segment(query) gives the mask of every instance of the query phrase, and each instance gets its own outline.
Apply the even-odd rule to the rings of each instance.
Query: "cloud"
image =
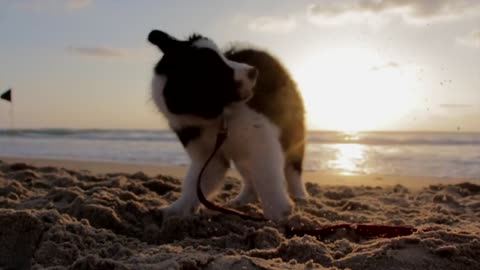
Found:
[[[399,68],[400,66],[400,64],[396,62],[392,61],[390,61],[382,65],[376,65],[371,67],[370,70],[373,71],[377,71],[387,69],[395,68]]]
[[[457,43],[458,43],[465,46],[475,48],[480,48],[480,29],[476,29],[465,35],[461,37],[457,38]]]
[[[49,11],[62,9],[63,10],[77,10],[85,8],[93,4],[93,0],[18,0],[15,3],[17,7],[24,9],[36,11]]]
[[[284,17],[262,16],[264,17],[259,17],[251,20],[248,24],[248,27],[251,31],[260,32],[287,33],[295,29],[296,25],[296,20],[292,17]]]
[[[111,47],[68,47],[66,50],[71,53],[82,55],[100,57],[124,57],[128,55],[128,52],[124,49],[115,48]]]
[[[318,24],[334,24],[350,22],[359,22],[371,19],[377,19],[381,17],[387,18],[396,16],[401,18],[408,23],[431,22],[459,18],[468,15],[480,16],[480,1],[476,0],[344,0],[346,1],[324,2],[312,5],[308,9],[308,15],[311,22]]]

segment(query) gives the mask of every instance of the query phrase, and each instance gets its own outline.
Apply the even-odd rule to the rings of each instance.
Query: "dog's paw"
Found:
[[[300,185],[299,185],[294,188],[290,187],[289,191],[289,195],[292,199],[297,200],[308,200],[309,195],[308,194],[304,187]]]
[[[293,212],[293,208],[294,210],[293,204],[289,201],[287,201],[287,202],[270,207],[264,207],[264,216],[268,219],[276,222],[280,222],[286,220]]]
[[[160,208],[159,211],[161,212],[163,221],[171,217],[185,217],[193,215],[197,211],[197,207],[186,207],[177,203],[174,203],[170,205],[165,207]]]
[[[251,203],[257,202],[257,195],[253,192],[241,192],[240,194],[235,197],[235,198],[227,203],[228,206],[236,207],[245,205]]]
[[[298,196],[292,196],[292,195],[290,196],[293,201],[297,204],[300,203],[300,204],[304,204],[308,202],[309,198],[309,196],[305,193],[306,194],[302,194]]]

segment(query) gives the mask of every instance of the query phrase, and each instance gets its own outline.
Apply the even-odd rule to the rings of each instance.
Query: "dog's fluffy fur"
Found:
[[[212,195],[219,186],[232,160],[243,179],[243,187],[240,194],[233,200],[232,204],[239,205],[255,201],[258,195],[266,218],[274,220],[282,220],[291,213],[293,204],[289,197],[303,199],[307,197],[301,178],[302,164],[304,155],[305,131],[303,102],[294,82],[284,67],[269,53],[255,49],[231,49],[222,53],[211,40],[199,35],[194,35],[185,41],[181,41],[161,31],[153,30],[148,38],[151,43],[157,46],[164,54],[154,69],[152,84],[152,94],[154,102],[167,119],[170,126],[184,146],[192,162],[183,184],[181,197],[176,201],[162,210],[165,215],[189,215],[195,212],[199,206],[199,201],[196,195],[196,183],[198,175],[206,160],[213,151],[217,133],[222,122],[222,116],[227,118],[229,136],[207,168],[202,179],[202,190],[207,196]]]

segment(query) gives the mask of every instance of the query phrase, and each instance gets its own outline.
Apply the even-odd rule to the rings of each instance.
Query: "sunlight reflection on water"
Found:
[[[344,175],[351,175],[361,173],[366,173],[364,166],[366,157],[366,148],[364,145],[356,144],[338,144],[332,145],[333,151],[333,155],[332,160],[328,161],[328,167]]]

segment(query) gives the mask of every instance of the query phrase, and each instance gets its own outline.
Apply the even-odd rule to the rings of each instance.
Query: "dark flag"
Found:
[[[11,91],[12,93],[11,89],[8,89],[7,91],[3,93],[0,97],[0,99],[3,99],[7,101],[12,102],[12,96]]]

